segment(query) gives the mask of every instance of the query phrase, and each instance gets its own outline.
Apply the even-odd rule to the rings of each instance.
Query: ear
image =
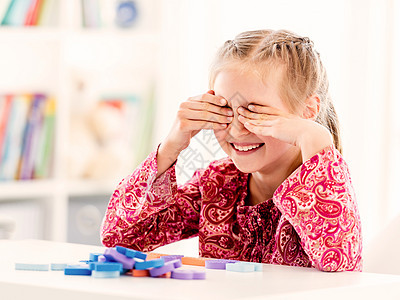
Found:
[[[321,101],[318,95],[314,94],[312,95],[306,99],[305,104],[302,115],[304,119],[310,119],[315,120],[317,117],[320,110],[320,103]]]

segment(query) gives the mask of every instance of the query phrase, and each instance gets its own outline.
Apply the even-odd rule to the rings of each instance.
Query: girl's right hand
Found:
[[[223,106],[227,105],[227,101],[223,97],[214,95],[214,91],[210,90],[207,93],[193,97],[188,98],[188,100],[181,103],[173,126],[167,138],[169,144],[174,146],[175,149],[180,152],[189,146],[190,141],[200,130],[205,129],[221,130],[227,128],[227,125],[233,121],[233,113],[232,109]]]
[[[225,107],[227,104],[227,100],[220,96],[215,96],[214,91],[211,90],[204,94],[189,98],[180,104],[175,121],[166,139],[160,146],[158,154],[159,173],[163,171],[160,163],[162,158],[164,160],[168,158],[168,168],[177,158],[180,152],[187,148],[189,146],[191,138],[203,129],[208,129],[219,130],[226,129],[229,123],[231,123],[233,119],[233,112],[231,108]]]

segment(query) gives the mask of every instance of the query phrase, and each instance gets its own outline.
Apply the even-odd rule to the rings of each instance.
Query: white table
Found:
[[[76,263],[80,260],[88,259],[90,252],[103,252],[105,248],[93,246],[33,240],[17,241],[10,241],[2,240],[0,244],[0,299],[4,300],[15,299],[52,299],[63,300],[94,299],[98,300],[137,299],[277,299],[300,299],[312,297],[324,297],[320,299],[345,299],[349,298],[358,299],[400,299],[400,276],[354,272],[326,273],[307,268],[267,265],[263,265],[263,272],[242,273],[230,272],[223,270],[206,270],[207,279],[190,281],[158,278],[136,278],[128,276],[112,279],[99,279],[86,276],[65,276],[61,271],[15,271],[15,262],[49,263],[54,262]]]

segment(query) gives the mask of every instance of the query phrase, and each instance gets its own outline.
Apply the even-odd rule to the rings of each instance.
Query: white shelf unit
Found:
[[[71,198],[98,195],[104,197],[110,196],[121,178],[105,179],[69,179],[68,174],[69,138],[70,119],[76,108],[74,105],[86,105],[75,100],[73,92],[74,78],[77,68],[82,70],[81,79],[85,80],[85,74],[100,74],[104,78],[107,74],[116,75],[115,82],[119,80],[121,84],[111,84],[109,88],[97,92],[127,93],[141,89],[141,84],[156,84],[163,77],[159,75],[160,27],[160,17],[161,11],[158,0],[145,0],[137,1],[140,17],[137,24],[130,29],[106,28],[87,29],[80,26],[79,0],[60,1],[58,26],[53,28],[45,27],[0,27],[0,56],[2,63],[0,70],[0,93],[9,93],[16,94],[42,92],[54,96],[57,100],[55,134],[54,161],[51,178],[43,180],[13,181],[0,182],[0,216],[2,203],[18,202],[18,200],[39,202],[44,208],[44,227],[43,239],[66,242],[68,227],[68,206]],[[141,79],[132,83],[132,90],[127,81],[117,77],[130,76]],[[121,68],[115,70],[116,65]]]

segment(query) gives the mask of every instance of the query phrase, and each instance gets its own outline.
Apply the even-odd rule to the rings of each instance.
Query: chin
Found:
[[[260,159],[255,157],[250,157],[246,158],[236,157],[233,155],[229,155],[235,165],[241,172],[246,173],[253,173],[261,170],[261,169],[264,165],[265,161],[264,159],[262,164],[260,164]]]
[[[253,173],[257,172],[259,168],[255,166],[243,165],[245,164],[241,163],[236,162],[233,158],[233,163],[234,163],[237,169],[243,173]]]

